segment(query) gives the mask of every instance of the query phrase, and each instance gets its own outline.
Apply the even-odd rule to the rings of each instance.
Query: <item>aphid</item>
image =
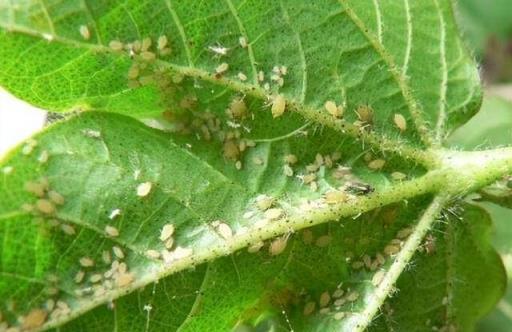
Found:
[[[353,194],[358,195],[366,195],[372,193],[375,189],[371,186],[368,184],[361,183],[357,182],[349,182],[347,185],[347,191],[348,191]]]
[[[264,242],[263,241],[259,241],[249,246],[247,250],[249,253],[253,253],[257,252],[264,246]]]
[[[311,230],[307,229],[302,232],[303,238],[303,242],[306,244],[311,244],[313,241],[313,234]]]
[[[271,197],[263,194],[256,197],[256,204],[259,210],[264,211],[270,208],[274,202],[274,198]]]
[[[90,282],[92,283],[96,283],[100,281],[101,281],[102,277],[102,275],[100,274],[93,274],[89,279]]]
[[[123,43],[117,40],[113,40],[109,42],[109,47],[114,51],[119,51],[123,50],[124,45],[123,44]]]
[[[430,234],[428,234],[425,240],[424,247],[426,251],[427,254],[433,254],[436,250],[436,238]]]
[[[139,184],[137,188],[137,196],[142,197],[143,197],[147,196],[150,192],[152,188],[152,183],[150,182],[145,182],[140,184]]]
[[[286,106],[286,102],[285,98],[281,95],[276,96],[272,98],[272,103],[271,110],[273,118],[276,118],[281,116],[284,114]]]
[[[121,214],[121,210],[119,209],[115,209],[113,210],[112,210],[109,216],[109,219],[113,220],[114,219]]]
[[[304,176],[303,177],[303,183],[306,184],[312,183],[312,182],[316,180],[317,177],[315,173],[310,173],[312,174],[308,174]]]
[[[233,118],[236,119],[244,119],[247,115],[247,107],[243,99],[244,98],[236,98],[231,101],[231,102],[227,111],[228,115]]]
[[[405,118],[402,114],[398,113],[397,113],[395,114],[394,115],[393,120],[398,129],[403,132],[404,131],[407,129],[407,123]]]
[[[167,46],[168,42],[167,36],[163,35],[159,37],[157,41],[157,47],[159,50],[163,50]]]
[[[216,228],[216,229],[220,236],[227,240],[228,239],[229,239],[233,236],[233,232],[229,225],[225,223],[219,223]]]
[[[348,198],[347,194],[345,192],[337,190],[333,190],[325,193],[325,199],[326,203],[331,204],[336,204],[346,202]]]
[[[81,270],[79,270],[74,277],[75,284],[76,283],[81,283],[83,281],[85,274],[85,272]]]
[[[364,265],[365,264],[361,261],[354,261],[351,265],[352,268],[356,270],[361,269]]]
[[[155,53],[149,51],[145,51],[141,53],[141,55],[142,59],[146,61],[150,61],[155,60],[156,56]]]
[[[391,176],[393,179],[394,180],[401,181],[399,180],[404,180],[407,176],[406,174],[399,172],[393,172],[391,175]]]
[[[306,303],[306,305],[304,307],[303,313],[306,317],[307,316],[311,315],[314,311],[316,307],[316,303],[311,301],[311,302]]]
[[[285,163],[292,165],[296,163],[297,163],[298,159],[294,154],[287,154],[289,155],[285,155],[284,158]]]
[[[233,160],[237,160],[240,154],[239,146],[234,140],[230,139],[229,139],[224,142],[223,147],[223,154],[225,158]]]
[[[115,256],[120,259],[124,259],[125,256],[123,251],[122,250],[122,249],[117,246],[113,246],[112,249]]]
[[[386,256],[390,256],[394,255],[400,251],[400,247],[395,245],[387,245],[384,249],[384,254],[388,255]]]
[[[260,166],[264,164],[264,160],[260,157],[255,156],[257,157],[252,158],[252,162],[256,165]]]
[[[270,245],[269,248],[269,252],[271,256],[275,256],[281,254],[285,249],[287,244],[288,236],[289,235],[284,235],[286,236],[279,237],[273,240]]]
[[[171,253],[173,253],[174,259],[180,259],[188,257],[193,254],[193,249],[190,248],[178,247]]]
[[[47,316],[48,313],[44,310],[40,309],[34,309],[29,312],[29,314],[24,317],[23,318],[23,323],[22,325],[24,330],[33,329],[37,328],[43,325],[46,320]]]
[[[329,314],[331,309],[328,307],[324,308],[323,308],[319,310],[319,313],[325,315]]]
[[[339,288],[335,290],[332,295],[333,298],[337,299],[342,297],[344,293],[344,290],[340,288]]]
[[[247,48],[248,47],[248,43],[246,37],[242,36],[239,39],[240,46],[243,48]]]
[[[378,170],[382,168],[385,165],[386,161],[382,159],[376,159],[369,162],[368,167],[373,170]]]
[[[377,261],[379,265],[383,265],[385,262],[385,258],[381,253],[377,253],[376,256],[376,261]]]
[[[155,250],[150,249],[146,251],[146,255],[150,258],[155,259],[159,259],[160,257],[160,253],[156,250]]]
[[[399,239],[404,239],[408,237],[413,231],[413,229],[409,227],[407,227],[402,229],[398,232],[396,237]]]
[[[55,191],[49,191],[48,194],[48,198],[54,203],[58,205],[63,205],[65,201],[64,197],[59,193]]]
[[[332,101],[326,101],[324,105],[325,108],[333,117],[338,118],[342,116],[344,111],[343,107],[342,106],[338,106]]]
[[[49,158],[49,153],[45,150],[43,151],[42,151],[37,160],[38,160],[39,163],[43,164],[47,162]]]
[[[283,212],[283,210],[279,208],[272,208],[265,211],[265,217],[270,220],[274,220],[279,218],[282,216]]]
[[[242,162],[239,160],[235,162],[235,167],[237,170],[241,170],[242,168]]]
[[[331,241],[331,236],[327,235],[323,235],[323,236],[318,237],[315,243],[317,247],[325,247],[329,245]]]
[[[331,298],[329,293],[326,291],[321,294],[319,300],[319,305],[320,307],[324,307],[328,305],[330,301]]]
[[[384,279],[385,275],[385,271],[381,271],[383,270],[376,272],[372,278],[372,282],[373,286],[377,287],[382,281]]]
[[[356,301],[359,297],[359,293],[355,291],[352,291],[352,292],[348,294],[346,298],[348,300],[346,301],[352,302]]]
[[[68,224],[63,224],[60,226],[62,231],[67,235],[75,235],[76,233],[76,232],[73,226]]]
[[[36,207],[41,213],[49,215],[54,213],[56,209],[52,202],[48,201],[50,200],[43,199],[39,199],[36,203]]]
[[[90,32],[87,26],[85,25],[81,25],[79,28],[80,35],[81,35],[83,39],[88,40],[90,39]]]
[[[129,68],[127,76],[130,79],[136,79],[139,75],[140,69],[137,63],[135,63]]]
[[[240,81],[245,81],[247,80],[247,76],[243,73],[241,72],[240,71],[237,75]]]
[[[151,47],[152,43],[152,42],[151,38],[147,37],[143,39],[141,45],[141,49],[142,51],[146,51]]]
[[[116,237],[119,236],[119,231],[116,227],[109,225],[108,224],[105,228],[105,232],[108,236],[112,237]]]
[[[283,165],[283,171],[284,175],[288,176],[289,177],[293,176],[294,172],[292,168],[287,164]]]
[[[208,49],[214,53],[219,56],[226,56],[229,50],[230,49],[225,47],[219,46],[209,46]]]
[[[110,251],[104,250],[102,253],[102,259],[105,264],[110,264],[111,262],[111,256]]]
[[[338,312],[332,317],[336,320],[340,320],[344,318],[345,316],[345,312]]]
[[[259,82],[263,82],[264,80],[264,72],[260,70],[257,75],[257,78]]]
[[[26,182],[24,187],[26,191],[27,191],[39,197],[43,197],[47,188],[47,186],[45,186],[45,184],[38,182]]]
[[[88,137],[93,138],[100,138],[102,133],[96,130],[88,129],[84,129],[83,131],[82,129],[82,134]]]
[[[173,247],[174,243],[174,238],[171,237],[165,241],[164,245],[167,249],[171,249]]]
[[[224,73],[229,69],[229,65],[228,64],[224,62],[225,63],[222,63],[218,66],[216,67],[215,72],[220,75]]]
[[[373,122],[373,118],[374,112],[372,108],[370,106],[366,105],[362,105],[358,107],[356,111],[355,111],[360,121],[364,123],[365,124],[369,124],[370,126]]]
[[[175,226],[172,224],[167,224],[163,226],[159,237],[162,242],[163,242],[169,239],[173,234],[175,230]]]
[[[118,274],[115,279],[116,284],[118,287],[122,287],[126,286],[130,284],[134,281],[134,277],[132,273],[120,273],[122,274]]]
[[[81,257],[79,261],[80,265],[84,267],[91,267],[95,265],[94,260],[89,257]]]

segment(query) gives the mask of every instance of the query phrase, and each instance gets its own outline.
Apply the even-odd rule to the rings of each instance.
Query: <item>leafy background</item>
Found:
[[[491,99],[484,104],[484,110],[489,110],[493,115],[492,117],[483,115],[482,118],[477,118],[477,119],[481,125],[483,119],[488,126],[477,126],[471,127],[473,122],[467,125],[466,130],[473,132],[477,129],[482,132],[481,137],[485,137],[489,144],[489,145],[510,143],[506,141],[499,141],[504,137],[506,138],[510,136],[503,135],[503,132],[507,132],[507,126],[498,127],[504,123],[500,121],[493,122],[488,119],[497,119],[496,108],[504,111],[499,115],[508,120],[507,115],[511,114],[508,112],[509,106],[505,101],[496,99]],[[186,278],[188,282],[186,286],[184,284],[163,283],[157,287],[162,287],[172,291],[173,288],[178,289],[187,290],[187,286],[191,289],[185,294],[185,298],[195,291],[199,285],[191,286],[196,282],[203,280],[202,275],[207,272],[199,268],[193,273],[186,273],[183,278]],[[500,237],[496,237],[496,242],[500,251],[505,258],[505,262],[507,262],[506,258],[508,253],[507,244],[506,238],[501,236],[507,233],[504,232],[500,234],[502,228],[506,230],[506,226],[503,212],[496,207],[487,205],[494,217],[498,217],[497,222],[497,229],[499,232],[495,232],[495,235],[500,235]],[[139,298],[135,299],[128,298],[121,302],[119,306],[119,312],[131,312],[134,308],[138,308],[140,319],[136,320],[136,322],[145,322],[144,317],[145,312],[140,308],[140,304],[151,298],[151,291],[154,291],[154,289],[141,294],[138,294]],[[496,312],[491,315],[488,320],[482,323],[482,330],[488,331],[490,327],[495,328],[506,326],[507,320],[505,306],[501,304]],[[242,268],[238,270],[233,270],[233,266],[237,266],[227,259],[226,259],[212,265],[211,270],[211,280],[215,285],[217,273],[224,278],[226,274],[225,271],[230,271],[232,276],[241,271],[250,271],[250,269],[245,270]],[[474,138],[466,135],[461,131],[462,134],[455,134],[452,138],[452,144],[455,146],[462,146],[472,148],[482,143],[482,140],[468,141],[466,140]],[[224,290],[228,292],[230,285],[240,286],[239,280],[246,280],[249,284],[252,282],[251,275],[239,275],[232,280],[221,279],[226,284]],[[242,303],[254,304],[251,299],[252,291],[256,293],[259,291],[264,291],[253,287],[247,287],[246,294],[247,298],[241,299],[236,297],[230,300],[243,307]],[[487,35],[494,35],[498,32],[481,32],[482,29],[472,32],[468,28],[468,35],[473,34],[473,39],[474,43],[482,42],[482,40],[487,40]],[[92,319],[97,320],[97,326],[104,326],[105,322],[103,319],[108,319],[108,315],[102,316],[102,310],[97,310],[90,315],[87,315],[84,319]],[[322,251],[318,250],[317,253],[308,249],[308,254],[300,253],[301,247],[300,245],[291,247],[294,249],[289,249],[291,253],[295,250],[299,251],[297,256],[308,257],[314,262],[315,260],[315,255],[320,255]],[[128,105],[131,98],[138,98],[140,95],[135,95],[128,98],[123,97],[119,99],[119,105],[114,100],[113,104],[108,105],[109,107],[122,109]],[[331,275],[332,271],[326,270],[328,271],[320,271],[320,274],[325,273],[325,278],[334,280],[334,279],[343,277],[343,271],[336,271],[340,274]],[[415,294],[416,296],[411,298],[403,297],[399,297],[397,301],[404,301],[398,306],[404,307],[407,302],[413,301],[419,297],[421,297],[421,294]],[[325,227],[320,227],[315,230],[318,234],[330,233],[336,235],[341,230],[333,230],[325,229]],[[279,263],[280,265],[279,259],[270,263],[268,267],[269,273],[273,273],[272,267],[274,266],[276,270],[279,270]],[[219,310],[228,310],[225,308],[235,308],[234,303],[223,303],[219,306]],[[290,282],[286,273],[276,279],[284,284],[290,284]],[[276,326],[282,326],[286,327],[286,322],[282,322],[282,316],[277,313],[277,322],[275,322]],[[219,293],[216,293],[212,295],[212,293],[206,293],[206,297],[213,296],[213,298],[209,299],[207,297],[206,301],[210,301],[217,304],[218,298],[214,295]],[[186,299],[180,299],[174,303],[174,308],[176,308],[180,305],[186,306]],[[271,313],[269,313],[270,318],[260,324],[272,324],[273,320],[276,316]],[[466,15],[470,15],[472,7],[468,4],[465,12],[461,9],[461,14]],[[483,46],[478,51],[478,56],[483,58],[487,55]],[[100,100],[96,105],[97,100],[92,99],[87,101],[92,102],[96,108],[101,108],[102,105]],[[355,234],[359,230],[347,229],[345,234],[340,234],[342,236],[350,233]],[[365,220],[368,220],[368,224],[373,217],[369,215],[362,216],[363,224]],[[80,320],[72,324],[71,328],[79,328],[80,324]],[[308,271],[303,271],[302,275],[305,279],[309,279]],[[290,267],[290,270],[301,268],[299,263],[296,267],[292,263]],[[155,303],[155,308],[165,308],[164,304]],[[162,321],[164,318],[166,313],[156,312],[151,313],[157,315],[162,314]],[[260,261],[252,262],[250,261],[246,264],[257,264],[266,263]],[[201,324],[215,324],[214,319],[210,322],[201,322]],[[321,289],[309,290],[313,293],[320,293]],[[239,260],[244,261],[250,260],[246,255]],[[297,289],[301,287],[300,281],[295,281]],[[460,232],[463,239],[464,233],[469,229],[465,229]],[[215,317],[217,313],[213,312],[207,317]],[[386,322],[380,321],[377,326],[381,325],[385,326]],[[251,256],[251,259],[256,260],[262,257],[257,257]],[[361,248],[361,252],[365,252],[369,248]],[[126,321],[127,326],[135,322],[130,321]],[[497,11],[493,14],[498,15],[504,11]],[[333,248],[337,245],[343,247],[343,244],[333,244]],[[335,261],[341,257],[333,257],[332,260]],[[194,320],[190,320],[190,323],[193,328]],[[294,319],[293,313],[290,314],[290,319]],[[148,104],[147,108],[149,109],[154,105]],[[482,215],[481,218],[488,221],[486,217]],[[446,249],[441,247],[437,249],[442,251]],[[157,316],[153,321],[160,321]],[[466,5],[462,2],[461,2],[461,8]],[[335,287],[336,285],[332,284],[328,287]],[[504,80],[500,76],[497,80]],[[474,232],[479,233],[478,229],[474,230]],[[301,240],[292,239],[293,242]],[[487,26],[485,22],[481,26]],[[268,301],[276,301],[273,298]],[[225,311],[221,314],[226,315]],[[501,35],[500,38],[506,38]],[[291,256],[282,256],[286,258]],[[43,84],[50,83],[52,82],[46,82]],[[487,8],[492,7],[493,6],[487,6]],[[500,211],[502,216],[500,219]],[[463,245],[463,241],[461,241],[461,245]],[[403,282],[407,283],[407,279]],[[286,297],[285,293],[282,297]],[[161,324],[165,324],[165,322],[161,322]],[[60,147],[56,146],[57,150]],[[368,230],[373,230],[369,227]],[[50,105],[56,107],[57,105]],[[400,226],[398,223],[396,227]],[[440,264],[438,262],[433,264]],[[460,250],[466,249],[465,247]],[[477,14],[475,17],[479,17]],[[107,58],[105,61],[109,61]],[[101,117],[97,122],[101,120]],[[294,247],[300,247],[297,249]],[[480,10],[481,8],[476,7]]]

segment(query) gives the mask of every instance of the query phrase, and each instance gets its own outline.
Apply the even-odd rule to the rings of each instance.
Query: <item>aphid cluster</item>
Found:
[[[318,309],[319,314],[326,315],[331,315],[334,319],[339,320],[343,319],[346,314],[350,313],[349,308],[345,306],[351,306],[360,296],[358,292],[349,288],[342,288],[343,284],[342,283],[338,285],[334,291],[325,291],[316,297],[312,297],[311,295],[306,295],[304,300],[303,315],[306,316],[310,316]]]

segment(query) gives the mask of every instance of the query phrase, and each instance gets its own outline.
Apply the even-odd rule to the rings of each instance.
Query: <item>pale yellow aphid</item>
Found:
[[[259,210],[264,211],[270,208],[272,205],[274,201],[274,198],[271,197],[263,194],[256,197],[256,204]]]
[[[252,162],[256,165],[260,166],[264,164],[264,160],[260,157],[256,156],[257,157],[252,158]]]
[[[318,237],[315,243],[317,247],[325,247],[329,245],[331,241],[332,237],[328,235],[324,235],[319,237]]]
[[[264,73],[263,71],[259,71],[257,75],[258,80],[259,82],[263,82],[264,80]]]
[[[347,193],[338,190],[334,190],[325,193],[325,197],[326,203],[331,204],[335,204],[342,203],[347,201],[348,197]]]
[[[247,80],[247,76],[243,73],[241,72],[240,71],[237,75],[240,81],[245,81]]]
[[[142,59],[146,61],[151,61],[156,59],[156,57],[155,53],[149,51],[145,51],[141,53],[141,55]]]
[[[117,208],[113,210],[112,210],[109,216],[109,219],[113,220],[114,219],[118,216],[121,215],[121,210]]]
[[[344,290],[340,288],[337,289],[333,292],[332,297],[337,299],[342,297],[344,293]]]
[[[48,314],[45,310],[41,309],[32,309],[27,315],[23,317],[23,322],[22,324],[23,330],[26,330],[38,328],[42,326],[46,320]]]
[[[279,218],[283,215],[283,210],[279,208],[272,208],[265,211],[265,217],[270,220],[275,220]]]
[[[373,286],[377,287],[382,281],[384,279],[385,275],[385,271],[381,271],[383,270],[376,272],[372,278],[372,282]]]
[[[94,260],[89,257],[81,257],[79,261],[80,265],[84,267],[90,267],[94,266],[95,263]]]
[[[286,102],[285,98],[281,95],[278,95],[272,98],[272,104],[271,108],[272,116],[275,118],[282,116],[284,114],[286,107]]]
[[[63,205],[65,201],[65,199],[61,194],[53,190],[48,192],[48,198],[54,203],[58,205]]]
[[[407,175],[403,173],[396,171],[391,174],[391,176],[393,179],[398,181],[403,180],[407,177]]]
[[[221,63],[220,65],[216,67],[215,72],[218,74],[222,74],[226,72],[229,68],[229,65],[226,63]]]
[[[284,175],[288,176],[289,177],[293,176],[294,172],[292,168],[287,164],[283,165],[283,171]]]
[[[308,184],[311,183],[316,180],[317,177],[316,174],[312,173],[310,174],[306,174],[308,175],[303,176],[303,180],[304,184]]]
[[[246,37],[242,36],[239,39],[240,46],[243,48],[247,48],[248,47],[248,43]]]
[[[41,153],[37,159],[39,163],[43,164],[47,162],[49,158],[49,154],[48,151],[45,150],[41,152]]]
[[[279,237],[273,240],[270,245],[269,248],[269,252],[271,256],[275,256],[281,254],[285,249],[287,244],[288,236],[289,235],[284,235],[286,236]]]
[[[39,197],[43,197],[45,194],[46,189],[47,191],[47,187],[45,183],[37,182],[26,182],[24,188],[25,186],[25,190]]]
[[[376,159],[369,162],[368,167],[373,170],[378,170],[382,168],[385,165],[386,161],[382,159]]]
[[[314,311],[316,307],[316,303],[311,301],[311,302],[306,303],[306,305],[304,307],[303,313],[306,317],[307,316],[311,315]]]
[[[231,102],[227,111],[228,115],[233,118],[236,119],[242,119],[246,117],[247,115],[247,107],[243,98],[234,98]]]
[[[80,35],[81,35],[83,39],[88,40],[90,39],[90,32],[87,26],[85,25],[81,25],[79,28]]]
[[[163,50],[167,45],[168,44],[168,40],[166,36],[164,35],[163,35],[159,37],[157,41],[157,47],[159,50]]]
[[[359,297],[359,293],[355,291],[352,291],[352,292],[348,294],[346,299],[348,300],[346,301],[352,302],[356,301]]]
[[[285,155],[284,158],[285,163],[292,165],[296,163],[297,163],[298,159],[294,154],[287,154],[289,155]]]
[[[407,129],[407,123],[405,118],[402,114],[398,113],[397,112],[394,116],[393,120],[398,129],[403,132],[404,131]]]
[[[151,38],[147,37],[142,40],[141,49],[142,51],[146,51],[151,47],[152,43],[152,42]]]
[[[249,253],[253,253],[257,252],[264,246],[264,242],[263,241],[259,241],[249,246],[247,250]]]
[[[63,224],[60,226],[62,231],[67,235],[72,235],[76,234],[76,232],[73,226],[68,224]]]
[[[351,266],[352,268],[357,270],[362,268],[364,265],[365,264],[361,261],[355,261],[353,262],[352,262]]]
[[[126,286],[130,284],[134,281],[134,277],[132,273],[121,273],[123,274],[118,274],[115,279],[116,284],[118,287],[122,287]]]
[[[172,252],[175,259],[182,259],[188,257],[193,254],[193,249],[191,248],[178,247]]]
[[[333,101],[326,101],[324,105],[325,108],[333,117],[338,118],[342,116],[344,110],[342,106],[337,106],[335,102]]]
[[[229,225],[225,223],[219,223],[216,228],[216,230],[221,237],[227,240],[228,239],[229,239],[233,236],[233,232]]]
[[[129,68],[127,76],[130,79],[135,79],[139,76],[140,70],[140,69],[137,63],[135,63]]]
[[[391,256],[399,252],[400,251],[400,247],[395,245],[388,245],[384,248],[384,252],[387,256]]]
[[[96,283],[102,280],[102,275],[97,273],[98,274],[93,274],[93,275],[89,277],[89,281],[92,283]]]
[[[81,270],[79,270],[74,277],[75,284],[76,283],[81,283],[83,281],[85,274],[85,272]]]
[[[146,252],[146,256],[148,256],[150,258],[155,259],[159,259],[161,255],[157,250],[149,249]]]
[[[122,50],[124,46],[123,43],[117,40],[113,40],[109,42],[109,47],[114,51],[120,51]]]
[[[412,235],[413,229],[409,227],[402,229],[397,233],[397,238],[399,239],[403,239],[407,238],[411,233]]]
[[[239,146],[234,140],[230,139],[229,139],[224,142],[223,147],[223,154],[225,158],[233,160],[237,160],[240,154]]]
[[[36,207],[40,213],[47,214],[47,215],[52,214],[56,211],[54,204],[48,200],[44,199],[39,199],[36,203]]]
[[[320,307],[324,307],[328,305],[330,301],[331,298],[329,293],[326,291],[321,294],[319,300],[319,305]]]
[[[150,182],[146,182],[139,184],[136,191],[137,192],[137,196],[142,197],[143,197],[147,196],[150,192],[152,188],[152,183]]]
[[[108,224],[105,228],[105,232],[108,236],[112,237],[116,237],[119,236],[119,231],[116,227],[109,225]]]
[[[345,316],[345,312],[338,312],[333,316],[335,320],[340,320],[344,318]]]
[[[171,249],[173,247],[174,243],[174,238],[171,237],[169,238],[165,241],[164,245],[167,249]]]
[[[357,108],[356,113],[360,121],[366,124],[372,124],[373,122],[373,118],[374,112],[373,110],[370,106],[366,105],[362,105]]]
[[[113,246],[112,249],[114,254],[117,258],[122,259],[125,257],[124,253],[121,248],[120,248],[117,246]]]
[[[168,240],[174,233],[175,229],[175,226],[172,224],[167,224],[162,227],[162,228],[159,239],[163,242]]]

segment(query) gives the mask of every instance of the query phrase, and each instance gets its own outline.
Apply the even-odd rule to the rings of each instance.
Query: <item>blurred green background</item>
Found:
[[[485,89],[485,95],[481,111],[465,125],[453,133],[449,140],[449,144],[455,147],[467,149],[478,149],[508,145],[512,145],[512,0],[457,0],[456,15],[468,49],[472,52],[479,64],[482,78]],[[496,248],[502,257],[509,276],[509,282],[507,293],[494,310],[481,321],[477,329],[478,332],[512,332],[512,211],[491,203],[481,203],[493,217],[495,223],[493,240]]]

